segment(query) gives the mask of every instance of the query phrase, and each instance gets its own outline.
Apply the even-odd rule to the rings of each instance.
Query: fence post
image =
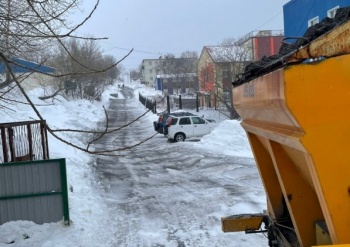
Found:
[[[157,111],[156,108],[156,101],[154,101],[153,111],[154,115]]]
[[[199,92],[197,92],[196,95],[196,112],[199,112]]]
[[[180,94],[179,97],[179,109],[182,109],[182,99]]]
[[[168,94],[167,97],[167,111],[170,115],[170,99]]]
[[[46,155],[44,159],[48,159],[50,158],[49,155],[49,147],[48,140],[47,129],[46,120],[44,120],[40,122],[40,125],[42,125],[45,131],[43,133],[42,139],[43,138],[45,137],[45,143],[46,149],[45,147]]]
[[[11,162],[14,162],[15,160],[15,153],[14,146],[13,135],[13,131],[12,127],[10,127],[7,129],[9,140],[9,146],[10,154]]]
[[[33,154],[33,144],[31,128],[30,124],[27,124],[26,127],[27,127],[28,139],[29,154],[30,160],[34,160],[35,158]],[[43,150],[45,150],[45,144],[42,143],[43,147]],[[44,139],[43,134],[43,132],[41,132],[42,136],[42,139]],[[44,151],[43,157],[45,157],[45,153]]]
[[[1,142],[3,149],[4,162],[7,163],[8,161],[8,151],[6,141],[6,137],[5,128],[3,127],[0,128],[1,134]]]

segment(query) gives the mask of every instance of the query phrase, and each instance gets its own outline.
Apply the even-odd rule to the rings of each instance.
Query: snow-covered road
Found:
[[[206,151],[197,147],[194,142],[169,143],[164,136],[159,134],[143,144],[132,149],[121,152],[122,157],[98,157],[95,169],[96,176],[102,186],[105,200],[109,210],[111,229],[114,229],[110,241],[114,246],[175,247],[189,246],[193,247],[216,246],[267,246],[267,239],[261,234],[249,235],[242,233],[222,233],[220,218],[229,215],[249,212],[254,213],[262,212],[266,205],[264,193],[253,158],[245,158],[226,155]],[[110,149],[133,145],[155,134],[152,123],[141,118],[133,124],[102,139],[95,146],[102,149],[106,147]],[[110,128],[114,128],[124,125],[144,113],[144,109],[140,108],[136,101],[131,99],[113,99],[108,110],[110,121]]]

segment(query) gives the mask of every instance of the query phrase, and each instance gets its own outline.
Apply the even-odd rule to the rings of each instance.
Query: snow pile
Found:
[[[216,151],[214,152],[220,152],[226,155],[236,156],[241,157],[249,157],[254,158],[245,132],[241,126],[239,121],[235,120],[225,120],[218,125],[210,134],[203,136],[197,146],[207,149],[211,149]]]

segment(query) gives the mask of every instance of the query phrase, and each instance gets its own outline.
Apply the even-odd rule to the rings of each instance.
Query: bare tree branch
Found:
[[[64,82],[72,78],[79,79],[83,90],[93,86],[92,100],[102,94],[104,86],[111,82],[117,75],[116,71],[112,71],[133,52],[132,48],[123,58],[116,60],[110,56],[102,56],[96,41],[108,38],[81,37],[72,34],[87,22],[95,12],[99,5],[100,1],[96,0],[94,7],[84,19],[74,27],[68,27],[65,17],[72,9],[78,5],[79,0],[50,1],[46,0],[8,0],[7,4],[0,5],[0,42],[0,63],[4,66],[6,73],[6,80],[0,84],[0,88],[7,89],[1,93],[0,101],[13,104],[29,104],[39,119],[44,120],[41,114],[25,91],[21,83],[35,73],[55,79],[56,84],[50,85],[55,89],[51,95],[39,97],[42,101],[65,93]],[[118,152],[133,148],[142,144],[155,136],[155,134],[135,144],[111,150],[91,150],[91,145],[104,136],[118,131],[137,121],[148,113],[148,111],[125,125],[115,129],[109,129],[109,118],[106,110],[103,106],[106,118],[104,129],[100,131],[93,131],[66,129],[52,130],[47,123],[47,131],[55,138],[66,144],[84,152],[97,155],[119,156]],[[49,63],[54,63],[54,49],[61,49],[65,54],[62,64],[66,64],[68,60],[75,64],[74,70],[57,66],[55,73],[49,73],[41,69]],[[56,132],[74,132],[96,135],[83,147],[70,142],[56,134]],[[74,53],[67,45],[69,39],[84,41],[77,46],[89,52]],[[16,86],[27,102],[21,102],[14,99],[6,98],[5,95],[10,93]],[[13,58],[22,58],[36,62],[37,66],[30,67],[17,61]],[[12,111],[9,107],[0,105],[0,108]],[[69,31],[59,34],[63,27]],[[20,73],[16,72],[20,68],[26,72]],[[99,89],[96,85],[103,85]]]

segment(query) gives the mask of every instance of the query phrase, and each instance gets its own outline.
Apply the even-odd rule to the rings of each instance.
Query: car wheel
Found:
[[[185,141],[186,137],[185,138],[185,134],[181,133],[177,133],[179,134],[176,134],[174,138],[176,141],[176,142]]]

